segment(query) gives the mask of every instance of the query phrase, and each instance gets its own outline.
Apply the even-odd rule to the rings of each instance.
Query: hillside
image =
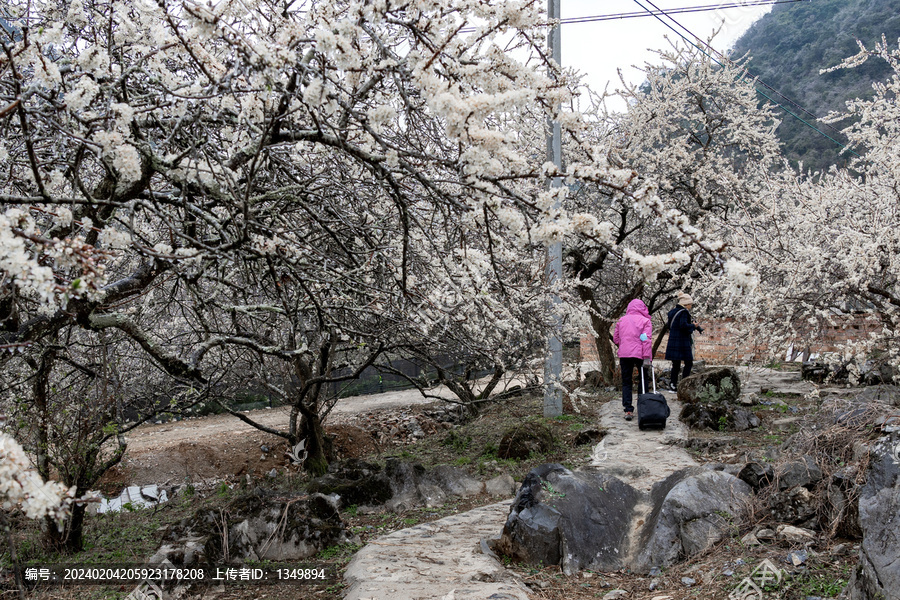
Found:
[[[771,12],[759,20],[734,45],[732,57],[750,56],[749,69],[754,75],[818,117],[843,109],[845,100],[871,96],[871,82],[887,78],[890,70],[882,60],[871,60],[859,68],[820,75],[819,70],[838,64],[842,59],[858,53],[857,38],[870,48],[885,35],[889,44],[895,47],[900,33],[900,0],[814,0],[807,2],[776,5]],[[846,158],[839,155],[840,147],[785,112],[778,132],[785,145],[785,152],[794,164],[801,160],[806,168],[823,169],[833,164],[845,164]],[[843,142],[844,137],[824,124],[818,123],[820,129]],[[812,117],[791,106],[792,111],[812,122]],[[766,90],[773,98],[787,106],[791,104]],[[847,124],[835,124],[834,129],[842,129]]]

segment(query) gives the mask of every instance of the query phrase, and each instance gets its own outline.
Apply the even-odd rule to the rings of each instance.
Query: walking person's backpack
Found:
[[[640,430],[651,428],[663,429],[666,425],[666,420],[670,415],[670,409],[665,398],[662,394],[656,392],[655,375],[652,366],[650,368],[653,380],[653,393],[648,393],[645,388],[644,371],[643,367],[640,369],[641,373],[641,392],[638,396],[637,400],[638,426]]]

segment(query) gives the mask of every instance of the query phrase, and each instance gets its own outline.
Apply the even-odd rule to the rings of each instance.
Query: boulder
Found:
[[[739,376],[736,370],[730,367],[715,367],[691,375],[681,380],[678,385],[677,399],[684,403],[694,403],[699,402],[705,404],[728,403],[735,403],[740,396],[741,384]]]
[[[348,532],[340,516],[335,498],[317,494],[284,500],[270,497],[261,490],[237,497],[231,501],[226,509],[201,509],[180,524],[168,530],[160,547],[150,561],[157,564],[166,560],[179,567],[223,564],[227,561],[243,562],[249,560],[293,561],[308,558],[331,546],[359,540]],[[224,546],[227,539],[227,551]]]
[[[760,419],[754,414],[748,410],[741,408],[735,408],[731,415],[730,430],[737,431],[746,431],[752,428],[758,428],[761,423]]]
[[[392,495],[385,505],[388,509],[398,513],[407,511],[424,502],[422,491],[419,487],[427,470],[422,465],[415,463],[411,463],[394,458],[389,458],[385,465],[385,473],[391,482]]]
[[[573,472],[558,464],[546,464],[532,470],[526,477],[514,501],[500,539],[494,546],[497,551],[516,560],[530,564],[559,565],[567,575],[585,569],[605,571],[616,570],[623,567],[624,556],[622,551],[630,526],[633,510],[639,495],[635,489],[612,476],[597,472],[581,471]]]
[[[818,521],[816,517],[818,508],[817,498],[808,489],[798,486],[786,491],[778,492],[772,495],[770,502],[771,515],[775,521],[797,525],[814,530],[818,529]]]
[[[466,497],[483,493],[485,485],[457,467],[442,465],[429,472],[420,465],[391,458],[386,461],[385,467],[355,459],[351,459],[340,463],[332,463],[327,474],[310,482],[307,489],[311,492],[334,495],[341,509],[353,505],[370,507],[383,505],[396,512],[403,512],[419,505],[433,507],[445,503],[449,497]]]
[[[834,473],[826,491],[826,513],[831,533],[845,539],[862,539],[862,534],[859,523],[859,490],[856,481],[856,469],[848,467]]]
[[[774,478],[774,469],[769,463],[749,462],[739,472],[737,477],[749,485],[755,491],[759,490],[772,482]]]
[[[875,598],[896,598],[900,590],[900,522],[900,452],[900,436],[894,434],[882,438],[872,451],[873,458],[866,482],[860,490],[859,505],[859,523],[863,536],[860,546],[859,563],[852,575],[847,591],[850,600],[869,600]]]
[[[532,455],[545,453],[552,448],[554,440],[551,430],[542,424],[536,423],[528,423],[509,428],[504,432],[498,445],[497,456],[502,459],[525,459]]]
[[[697,402],[690,404],[684,404],[679,419],[693,429],[705,429],[719,431],[745,431],[759,426],[761,422],[756,415],[744,408],[740,408],[735,405],[723,403],[702,403]]]
[[[438,465],[431,471],[426,474],[426,479],[444,491],[447,495],[457,497],[468,497],[484,492],[484,484],[470,476],[467,472],[457,467],[446,465]]]
[[[600,440],[604,438],[607,432],[605,429],[590,428],[582,431],[577,434],[573,442],[574,447],[588,444],[593,445],[597,444]]]
[[[678,419],[688,425],[691,429],[704,430],[724,431],[728,428],[729,416],[728,406],[721,404],[711,404],[694,403],[683,405],[681,412]]]
[[[779,490],[783,491],[792,488],[800,486],[805,487],[810,489],[821,481],[823,477],[822,471],[816,463],[814,458],[810,456],[805,456],[800,459],[788,462],[780,466],[776,470],[776,479]]]
[[[363,506],[375,506],[385,504],[393,495],[391,482],[380,465],[370,463],[357,459],[350,459],[346,461],[330,463],[327,474],[310,482],[306,490],[312,493],[321,493],[327,495],[336,494],[339,498],[339,502],[342,509],[352,505]]]
[[[858,404],[875,402],[889,406],[900,407],[900,386],[896,385],[875,385],[866,388],[857,395],[855,400]]]
[[[488,495],[495,496],[509,497],[515,495],[517,490],[517,485],[514,479],[509,474],[503,474],[489,480],[484,483],[485,491]]]
[[[423,466],[394,459],[387,459],[385,469],[385,473],[390,481],[393,495],[385,504],[386,508],[395,512],[404,512],[416,506],[422,505],[433,507],[445,503],[448,497],[466,497],[478,494],[484,491],[484,484],[474,479],[463,470],[456,467],[441,465],[429,473]]]
[[[745,513],[752,494],[751,487],[739,479],[722,471],[713,471],[700,468],[689,468],[674,473],[664,480],[654,485],[651,492],[651,503],[654,508],[640,537],[640,550],[632,565],[632,569],[640,573],[647,573],[654,567],[667,567],[683,559],[704,551],[735,530],[735,522],[741,519]]]

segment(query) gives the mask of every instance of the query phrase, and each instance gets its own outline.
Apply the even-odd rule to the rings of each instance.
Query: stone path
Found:
[[[346,570],[345,581],[349,587],[344,596],[345,600],[525,600],[529,598],[525,586],[515,580],[497,560],[481,552],[481,539],[498,536],[509,512],[510,500],[395,532],[372,541],[356,554]]]
[[[671,412],[665,429],[639,431],[636,417],[631,421],[626,421],[620,399],[603,404],[599,412],[601,427],[607,430],[607,435],[592,451],[591,466],[615,476],[641,491],[649,491],[653,484],[680,469],[698,465],[678,443],[688,437],[687,427],[678,420],[682,405],[675,400],[675,393],[659,390],[666,396]]]

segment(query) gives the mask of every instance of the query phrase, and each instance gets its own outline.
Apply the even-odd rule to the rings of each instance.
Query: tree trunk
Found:
[[[307,456],[304,465],[305,470],[316,476],[324,475],[327,470],[328,464],[325,441],[324,428],[318,415],[307,411],[303,411],[303,416],[300,437],[306,439],[306,446]]]
[[[85,504],[73,504],[71,511],[61,530],[57,527],[57,521],[51,517],[45,517],[44,526],[44,544],[47,549],[64,554],[75,554],[84,550],[84,520],[86,509]]]
[[[12,535],[11,527],[8,521],[5,511],[0,511],[0,529],[5,535],[9,560],[13,568],[15,585],[18,593],[19,600],[26,600],[24,582],[16,550],[15,542]]]
[[[593,291],[588,286],[581,285],[577,287],[581,300],[589,303],[591,324],[595,333],[594,340],[599,362],[601,376],[604,382],[613,385],[615,378],[616,361],[609,338],[609,328],[612,323],[601,317],[599,309],[594,298]]]
[[[666,321],[660,331],[653,345],[652,350],[652,354],[655,358],[662,341],[664,337],[668,331],[669,326],[668,321]]]
[[[594,339],[597,350],[600,367],[600,372],[604,381],[612,385],[615,381],[615,375],[617,364],[616,357],[609,339],[609,335],[607,331],[602,331],[600,335],[596,335]]]

